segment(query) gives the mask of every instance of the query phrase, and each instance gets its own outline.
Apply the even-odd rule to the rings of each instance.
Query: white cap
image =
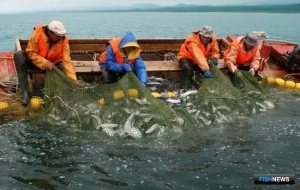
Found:
[[[50,30],[56,34],[56,35],[60,36],[64,36],[68,33],[67,32],[65,29],[63,24],[61,23],[63,22],[57,21],[53,21],[49,23],[48,28]]]

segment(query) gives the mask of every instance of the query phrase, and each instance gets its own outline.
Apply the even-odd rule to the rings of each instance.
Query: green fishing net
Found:
[[[238,88],[234,86],[228,76],[225,74],[215,66],[211,64],[210,69],[214,78],[209,79],[205,79],[194,98],[184,105],[185,109],[196,119],[200,126],[205,126],[209,125],[213,122],[221,123],[230,121],[234,116],[241,115],[254,114],[260,112],[266,111],[275,107],[275,101],[268,91],[247,71],[240,71],[242,75],[235,75],[234,80],[235,83],[242,85],[242,88]]]
[[[149,88],[143,86],[133,72],[129,72],[118,82],[111,84],[87,83],[82,80],[78,81],[71,80],[65,74],[55,67],[53,71],[47,71],[45,75],[43,88],[40,97],[32,97],[30,104],[26,107],[20,106],[20,97],[10,101],[6,100],[8,104],[7,107],[0,109],[0,115],[1,119],[5,118],[9,120],[8,116],[13,113],[16,118],[17,112],[24,118],[30,118],[30,122],[36,123],[41,122],[46,122],[50,124],[82,129],[83,130],[98,130],[109,136],[116,136],[138,138],[145,136],[161,136],[167,130],[179,133],[183,130],[209,126],[213,123],[218,123],[229,122],[236,116],[254,114],[272,109],[276,106],[275,102],[269,91],[247,72],[241,70],[242,76],[236,76],[235,81],[244,84],[242,89],[234,87],[228,76],[215,66],[211,64],[212,79],[204,79],[204,80],[199,90],[186,90],[178,89],[173,97],[155,98]]]
[[[43,104],[40,112],[37,117],[32,121],[36,122],[41,121],[46,121],[53,124],[62,125],[90,130],[100,130],[110,136],[115,136],[115,135],[128,137],[140,138],[145,135],[162,135],[166,129],[177,129],[187,125],[191,125],[193,121],[189,122],[181,112],[177,113],[169,106],[162,101],[154,97],[146,87],[142,86],[140,82],[133,72],[129,72],[118,82],[111,84],[93,84],[82,82],[74,81],[65,76],[59,69],[55,68],[54,71],[47,72],[45,80]]]

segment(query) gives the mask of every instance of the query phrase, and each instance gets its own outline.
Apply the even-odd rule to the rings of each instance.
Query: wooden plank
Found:
[[[21,44],[19,39],[17,38],[15,42],[15,48],[16,52],[22,50]]]
[[[182,69],[178,63],[173,61],[144,61],[147,71],[152,72],[158,71],[156,72],[165,71],[178,71],[182,70]],[[76,73],[88,73],[101,72],[101,69],[98,64],[98,61],[73,61]],[[219,61],[218,68],[221,69],[225,69],[223,61],[223,59],[220,59]],[[45,71],[39,70],[30,70],[27,72],[32,73],[42,73]]]
[[[83,67],[75,67],[75,72],[78,73],[97,73],[101,72],[101,70],[99,66],[96,67],[92,66],[87,66]]]
[[[146,67],[147,71],[178,71],[182,70],[182,69],[178,63],[173,61],[146,61],[144,62]]]

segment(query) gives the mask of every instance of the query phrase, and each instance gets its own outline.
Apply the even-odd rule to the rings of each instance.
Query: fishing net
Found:
[[[145,135],[162,135],[166,129],[176,129],[180,128],[184,125],[191,125],[187,118],[183,118],[183,114],[174,112],[171,108],[160,100],[153,97],[149,90],[143,86],[133,72],[128,73],[118,82],[111,84],[102,84],[104,85],[86,83],[82,81],[78,82],[70,79],[63,73],[55,67],[54,71],[47,71],[45,81],[43,103],[38,115],[32,122],[45,121],[59,125],[65,125],[69,127],[76,127],[81,129],[94,130],[100,130],[110,136],[115,136],[115,135],[128,137],[140,138]]]
[[[205,126],[209,125],[213,122],[221,123],[224,122],[228,122],[236,116],[241,115],[253,114],[275,108],[275,101],[267,90],[247,71],[241,71],[242,75],[240,76],[236,75],[234,78],[234,82],[242,85],[242,88],[237,88],[233,86],[232,81],[215,66],[211,64],[210,69],[213,75],[213,79],[205,79],[198,91],[198,93],[188,102],[183,105],[189,114],[190,113],[197,121],[199,126]]]
[[[160,79],[166,88],[172,88],[175,96],[169,96],[167,92],[162,92],[166,95],[157,97],[147,88],[143,86],[133,72],[128,73],[118,82],[111,84],[88,83],[83,81],[73,81],[57,68],[55,67],[53,71],[47,71],[44,78],[43,89],[32,97],[30,103],[27,107],[23,107],[20,103],[21,95],[18,93],[11,97],[5,99],[1,99],[0,106],[0,117],[9,120],[23,118],[30,118],[30,122],[37,123],[46,122],[52,125],[57,125],[88,130],[98,130],[110,136],[115,136],[141,138],[144,136],[159,136],[163,135],[165,130],[173,131],[175,133],[180,133],[184,130],[190,130],[215,123],[230,122],[236,116],[259,113],[275,107],[275,102],[267,89],[246,71],[241,71],[242,76],[235,76],[235,82],[242,83],[243,87],[239,89],[233,86],[230,78],[215,66],[211,65],[211,71],[214,77],[211,79],[204,79],[199,90],[190,90],[174,89],[174,82]]]

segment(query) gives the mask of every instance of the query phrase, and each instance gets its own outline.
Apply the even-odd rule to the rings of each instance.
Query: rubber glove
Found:
[[[212,61],[210,62],[216,66],[218,65],[218,60],[216,58],[212,58],[211,60]]]
[[[212,78],[213,77],[210,71],[209,70],[205,70],[204,73],[204,78]]]
[[[236,75],[240,77],[242,77],[243,76],[241,71],[238,70],[238,69],[233,73]]]
[[[132,68],[130,64],[122,64],[121,66],[122,70],[126,71],[127,72],[133,71],[132,70]]]
[[[250,68],[249,70],[249,74],[250,72],[253,77],[255,75],[255,71],[254,68]]]

